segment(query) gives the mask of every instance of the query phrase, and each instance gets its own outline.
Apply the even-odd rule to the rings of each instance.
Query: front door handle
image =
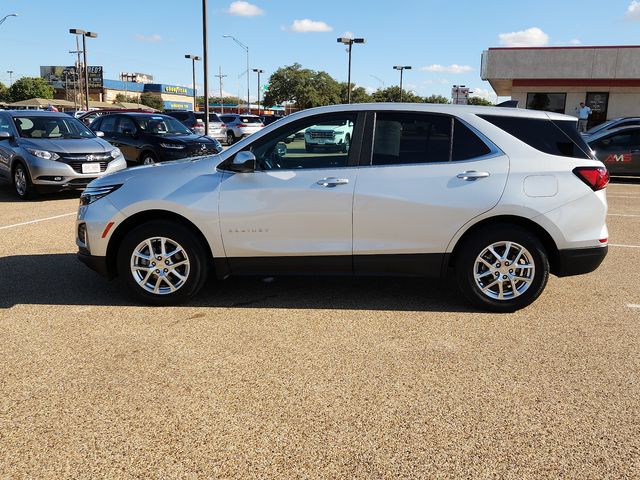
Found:
[[[338,185],[344,185],[349,183],[348,179],[337,178],[333,177],[327,177],[329,178],[324,178],[316,182],[319,185],[326,187],[334,187]]]
[[[474,181],[478,179],[486,178],[490,176],[490,172],[480,172],[472,170],[473,171],[466,171],[462,172],[457,175],[457,178],[468,181]]]

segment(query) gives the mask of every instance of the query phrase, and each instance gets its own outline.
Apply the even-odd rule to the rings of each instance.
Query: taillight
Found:
[[[220,128],[226,128],[226,124],[222,123],[220,126]]]
[[[263,127],[264,127],[264,123],[263,125],[262,123],[258,126]]]
[[[595,191],[603,189],[609,184],[609,173],[605,167],[578,167],[573,170],[574,174]]]

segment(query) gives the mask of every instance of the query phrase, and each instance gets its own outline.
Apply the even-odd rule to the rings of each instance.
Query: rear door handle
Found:
[[[319,185],[326,187],[334,187],[338,185],[344,185],[349,183],[348,179],[337,178],[333,177],[327,177],[329,178],[324,178],[316,182]]]
[[[478,179],[486,178],[490,176],[490,172],[481,172],[475,171],[471,170],[473,171],[466,171],[462,172],[457,175],[457,178],[468,181],[474,181]]]

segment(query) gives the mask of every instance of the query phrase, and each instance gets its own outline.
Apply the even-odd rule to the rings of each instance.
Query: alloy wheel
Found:
[[[146,291],[156,295],[165,295],[173,293],[180,289],[188,280],[191,268],[188,255],[182,246],[175,241],[165,237],[152,237],[143,241],[134,249],[130,259],[130,271],[137,284]]]
[[[495,300],[510,300],[519,296],[526,292],[532,284],[535,276],[535,263],[532,255],[528,250],[518,243],[506,241],[501,241],[494,243],[483,249],[481,253],[477,256],[473,266],[473,275],[477,286],[484,295]]]
[[[26,173],[24,169],[20,164],[15,168],[14,175],[14,183],[16,191],[19,196],[25,196],[27,189],[27,180]]]

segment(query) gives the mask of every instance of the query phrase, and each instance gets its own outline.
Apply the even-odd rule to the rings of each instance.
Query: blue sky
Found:
[[[246,95],[246,79],[237,77],[245,70],[245,53],[231,40],[222,38],[222,34],[231,34],[249,46],[251,68],[262,67],[266,77],[279,67],[297,62],[308,68],[328,71],[336,80],[347,81],[347,53],[335,38],[348,34],[366,38],[367,44],[354,46],[352,76],[355,83],[369,89],[397,84],[399,74],[391,68],[395,64],[412,65],[414,70],[405,72],[405,87],[421,95],[438,94],[449,96],[452,84],[465,84],[484,96],[491,94],[489,84],[480,80],[480,54],[486,47],[508,45],[620,45],[640,43],[640,0],[558,0],[473,2],[436,0],[405,0],[399,3],[378,0],[324,1],[294,0],[251,0],[247,2],[209,0],[209,52],[210,84],[217,90],[216,74],[220,65],[226,75],[225,93]],[[116,79],[122,70],[151,73],[157,82],[191,86],[190,64],[184,57],[185,53],[201,54],[201,0],[104,0],[100,2],[83,0],[0,0],[0,18],[9,13],[19,13],[0,26],[0,81],[8,84],[7,70],[14,70],[14,76],[39,75],[39,65],[70,65],[74,59],[67,51],[75,48],[74,37],[67,33],[70,27],[98,32],[99,38],[89,41],[89,64],[105,66],[105,78]],[[256,78],[251,75],[251,97],[255,96]],[[196,84],[202,85],[201,69]]]

